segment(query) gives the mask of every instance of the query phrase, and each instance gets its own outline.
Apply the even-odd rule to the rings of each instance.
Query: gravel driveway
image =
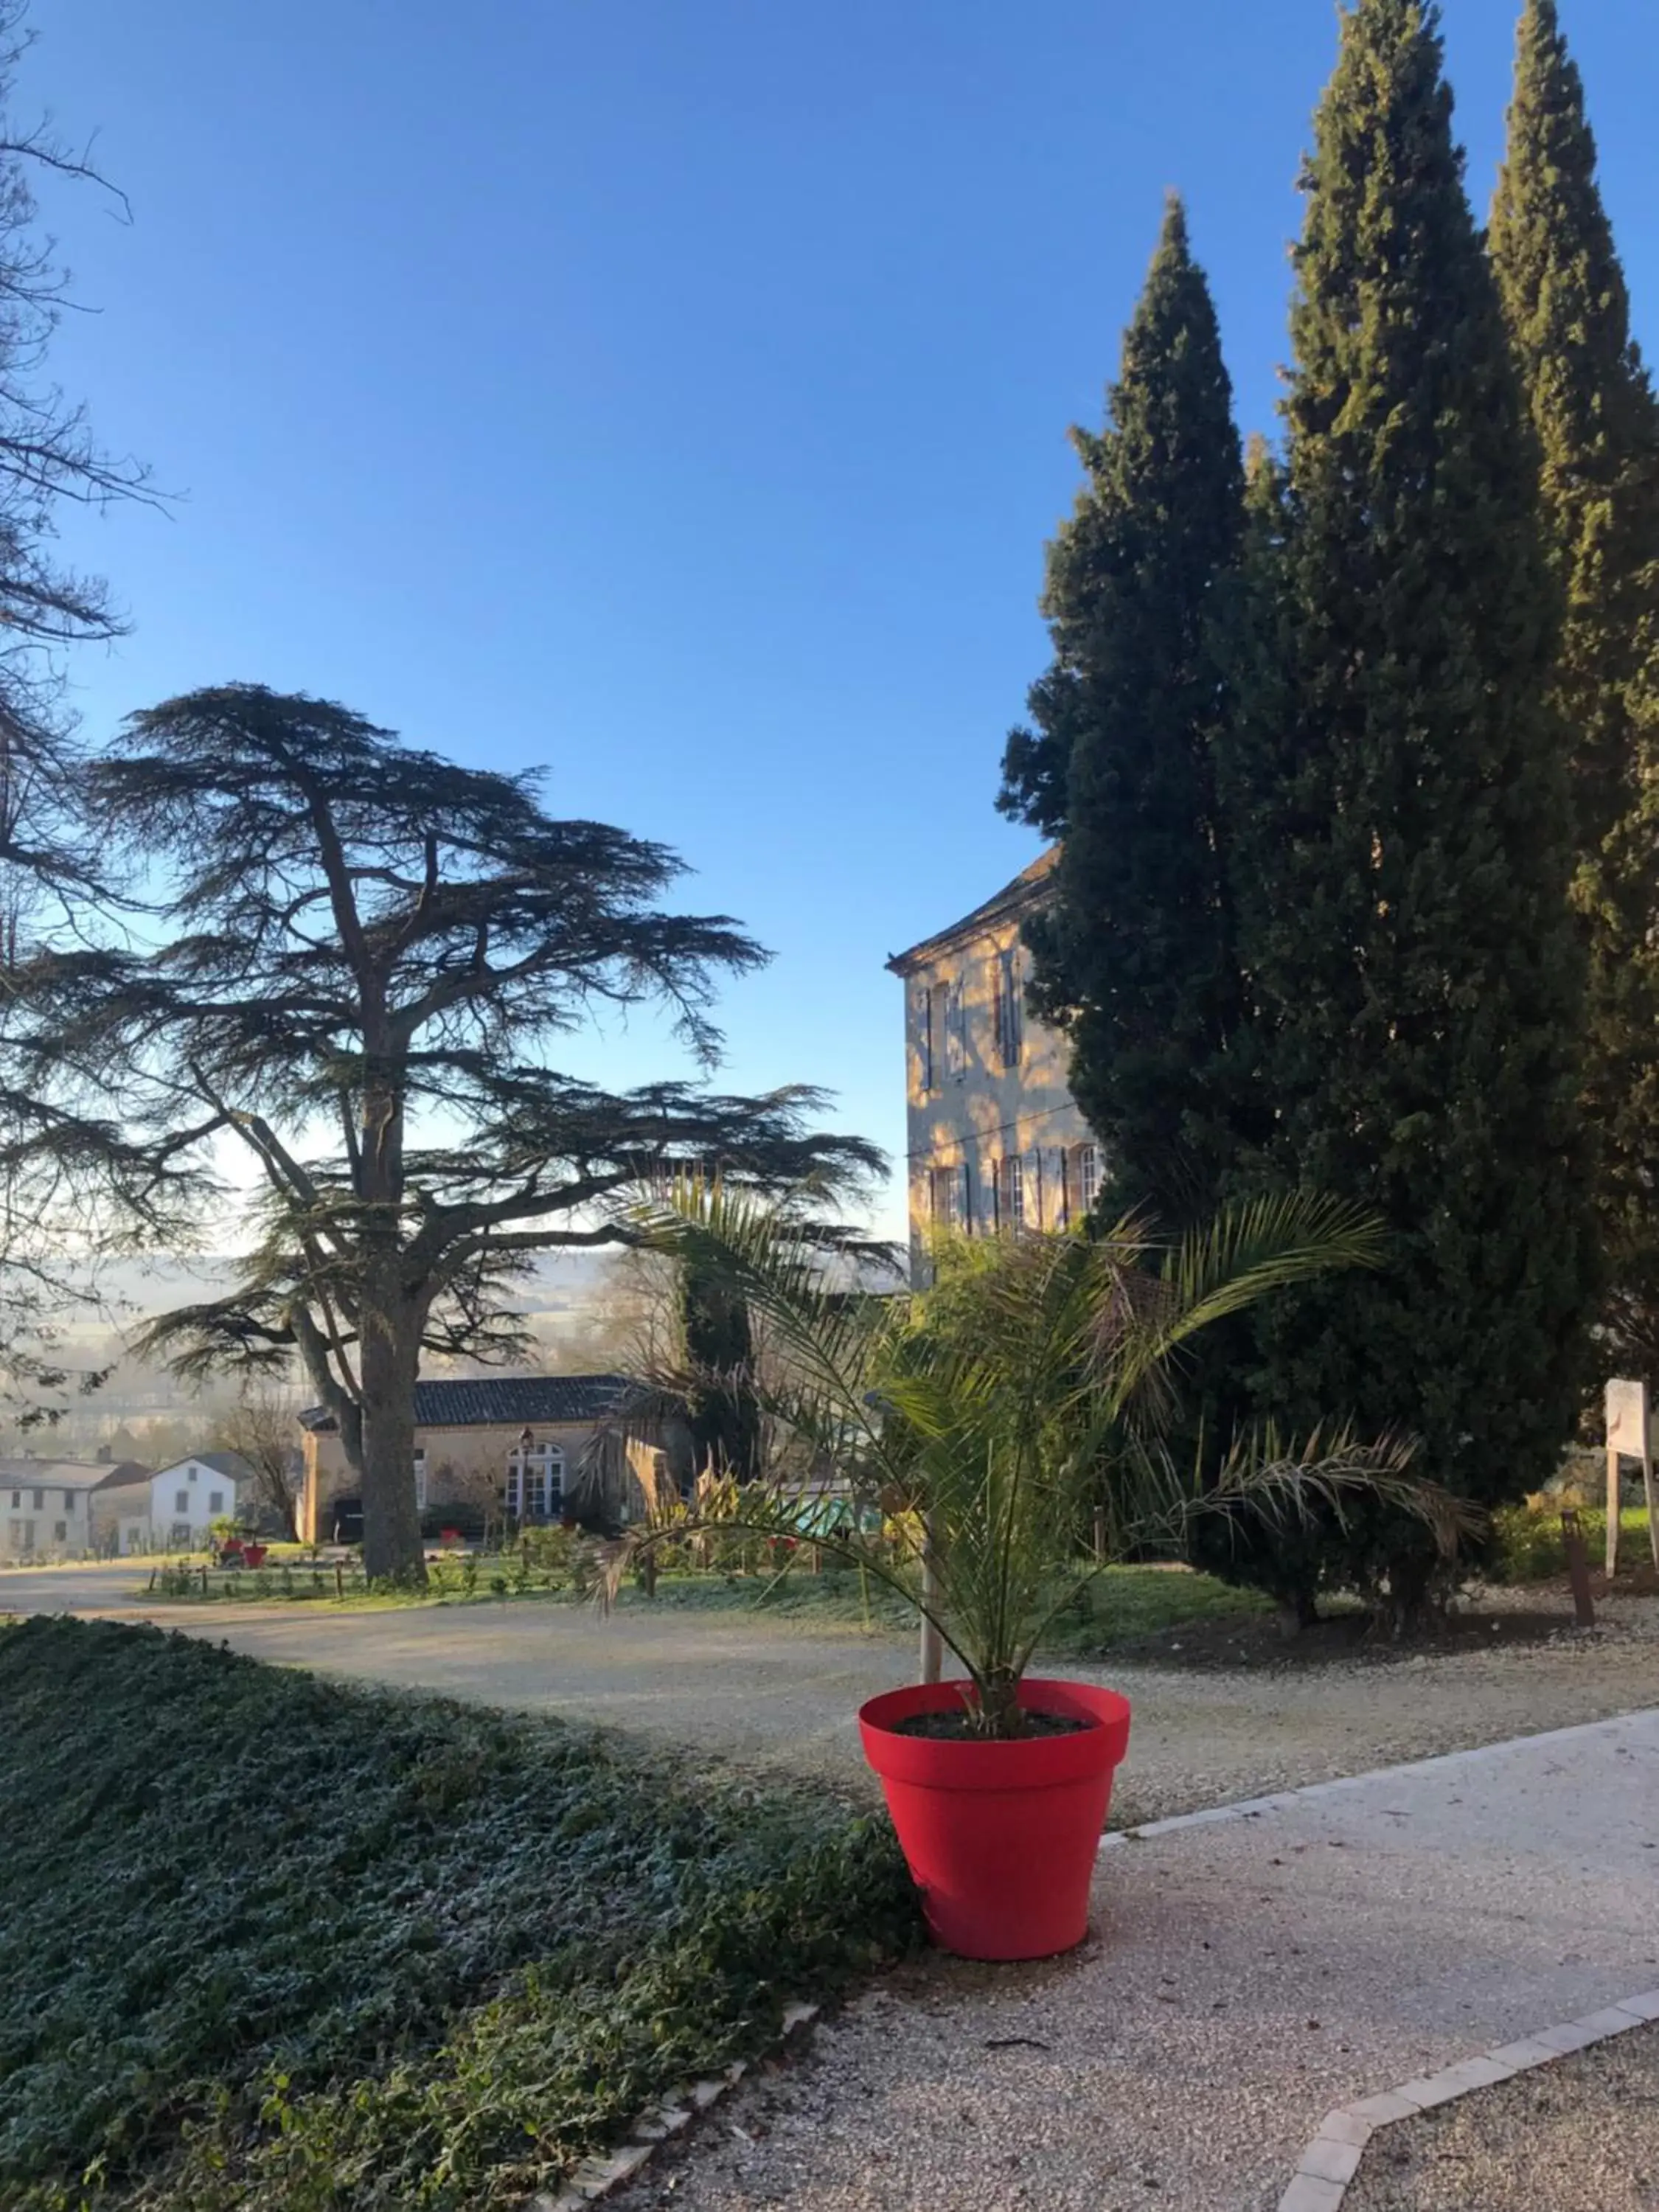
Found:
[[[1042,1966],[989,1967],[939,1960],[894,1979],[823,2025],[801,2057],[747,2082],[612,2205],[620,2212],[1273,2212],[1327,2112],[1654,1985],[1659,1972],[1659,1893],[1653,1808],[1659,1802],[1659,1712],[1484,1750],[1425,1771],[1375,1776],[1231,1821],[1194,1823],[1107,1850],[1096,1881],[1091,1941],[1079,1954]],[[1422,2212],[1600,2212],[1652,2203],[1638,2196],[1486,2197],[1454,2193],[1419,2200]],[[1365,2212],[1419,2212],[1419,2199],[1400,2194],[1366,2204]]]
[[[1372,2142],[1344,2201],[1343,2212],[1652,2212],[1659,2204],[1659,2027],[1635,2031],[1383,2130]]]
[[[854,1714],[863,1699],[910,1678],[915,1650],[906,1637],[775,1618],[630,1607],[606,1622],[575,1607],[531,1602],[342,1612],[302,1604],[145,1607],[135,1601],[133,1571],[118,1565],[0,1572],[0,1611],[62,1610],[157,1620],[268,1660],[625,1729],[763,1771],[814,1773],[843,1788],[874,1794],[858,1744]],[[1135,1709],[1130,1750],[1113,1802],[1113,1826],[1130,1826],[1192,1809],[1659,1704],[1659,1597],[1605,1601],[1602,1628],[1587,1638],[1572,1631],[1565,1598],[1558,1640],[1471,1653],[1239,1671],[1124,1664],[1062,1670],[1122,1689]]]

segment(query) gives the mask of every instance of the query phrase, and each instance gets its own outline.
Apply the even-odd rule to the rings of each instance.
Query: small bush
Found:
[[[1565,1577],[1567,1569],[1559,1501],[1505,1508],[1494,1516],[1494,1543],[1489,1579],[1499,1584],[1527,1584]],[[1590,1567],[1599,1570],[1605,1559],[1607,1515],[1604,1509],[1587,1508],[1579,1516]],[[1621,1557],[1638,1547],[1642,1559],[1649,1559],[1648,1517],[1644,1508],[1626,1508],[1620,1514]]]

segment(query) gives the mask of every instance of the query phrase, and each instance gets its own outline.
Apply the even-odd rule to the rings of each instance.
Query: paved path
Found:
[[[1659,1712],[1650,1712],[1409,1770],[1365,1778],[1254,1817],[1124,1840],[1102,1855],[1091,1945],[1068,1961],[1018,1969],[938,1961],[821,2028],[807,2057],[738,2092],[684,2148],[616,2202],[618,2212],[669,2203],[685,2212],[1270,2212],[1327,2111],[1659,1982]]]
[[[585,1608],[534,1601],[357,1611],[303,1604],[143,1605],[144,1573],[121,1564],[0,1571],[0,1611],[61,1610],[158,1620],[267,1660],[630,1729],[763,1770],[821,1774],[844,1788],[872,1792],[854,1727],[858,1704],[909,1677],[914,1648],[908,1638],[781,1617],[631,1606],[606,1622]],[[1064,1670],[1122,1687],[1135,1705],[1134,1739],[1114,1803],[1114,1820],[1127,1824],[1659,1703],[1659,1599],[1629,1604],[1632,1626],[1587,1642],[1278,1673],[1190,1672],[1127,1665]]]

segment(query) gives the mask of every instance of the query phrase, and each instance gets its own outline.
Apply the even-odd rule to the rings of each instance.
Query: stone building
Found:
[[[935,1225],[980,1234],[1064,1227],[1088,1211],[1099,1188],[1100,1158],[1095,1139],[1067,1089],[1068,1046],[1060,1033],[1032,1018],[1024,1006],[1030,959],[1019,938],[1023,919],[1043,896],[1059,849],[1053,847],[1002,890],[965,917],[888,961],[904,984],[908,1117],[908,1195],[913,1270],[924,1266],[927,1238]]]
[[[604,1374],[421,1381],[416,1386],[414,1456],[417,1503],[431,1534],[448,1518],[468,1532],[506,1520],[520,1527],[556,1523],[568,1514],[605,1522],[624,1522],[640,1510],[647,1488],[665,1476],[678,1483],[689,1479],[689,1444],[674,1436],[650,1443],[629,1431],[623,1415],[630,1385],[623,1376]],[[300,1508],[300,1534],[303,1541],[356,1540],[361,1534],[361,1502],[336,1424],[324,1408],[302,1412],[304,1472]]]

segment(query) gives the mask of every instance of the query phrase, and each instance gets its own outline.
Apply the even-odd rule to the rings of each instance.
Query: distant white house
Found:
[[[109,1462],[0,1456],[0,1562],[19,1564],[82,1557],[97,1547],[95,1502],[112,1481],[148,1480],[149,1471],[131,1462],[114,1467]]]
[[[204,1548],[215,1522],[237,1517],[240,1498],[245,1505],[252,1496],[252,1470],[240,1455],[232,1451],[212,1450],[191,1455],[153,1474],[139,1471],[125,1480],[110,1479],[96,1494],[95,1514],[103,1546],[126,1553],[155,1551],[184,1551]]]

